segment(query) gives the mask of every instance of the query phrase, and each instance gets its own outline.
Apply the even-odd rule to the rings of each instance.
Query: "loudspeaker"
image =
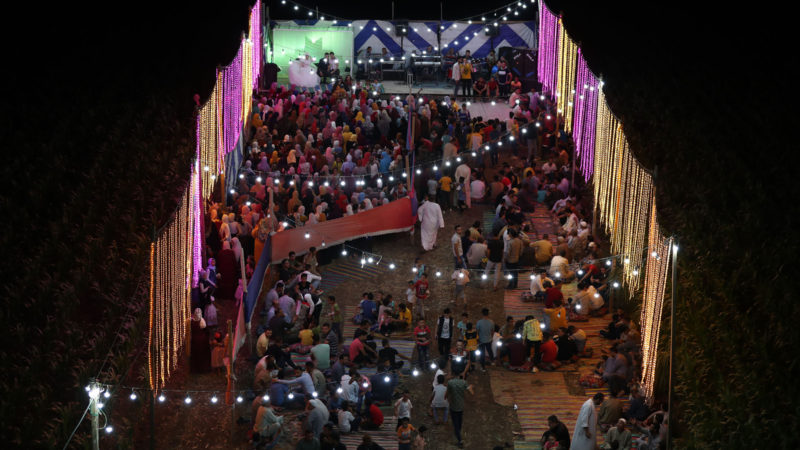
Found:
[[[484,27],[484,32],[485,36],[491,37],[495,37],[499,35],[499,26],[494,26],[493,24],[487,23]]]
[[[408,36],[408,30],[409,26],[407,21],[399,21],[395,22],[395,34],[398,36]]]
[[[537,67],[536,54],[533,50],[518,48],[514,48],[511,54],[511,59],[510,63],[513,71],[520,79],[527,78],[536,78]]]

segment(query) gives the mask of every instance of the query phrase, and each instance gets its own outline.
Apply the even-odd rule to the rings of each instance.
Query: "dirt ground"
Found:
[[[435,328],[435,317],[439,316],[444,308],[449,306],[456,321],[460,320],[464,307],[452,304],[454,288],[450,279],[453,269],[453,262],[450,250],[450,240],[455,225],[459,224],[466,229],[474,222],[482,219],[483,212],[489,205],[473,205],[473,208],[462,213],[455,211],[444,212],[445,228],[438,233],[436,250],[425,252],[422,248],[417,227],[412,240],[407,233],[374,238],[373,251],[397,264],[398,270],[385,273],[380,279],[373,279],[370,284],[363,281],[346,281],[329,292],[345,305],[357,305],[361,292],[381,290],[392,295],[397,300],[404,301],[407,281],[411,279],[411,269],[415,258],[420,257],[429,269],[431,284],[431,296],[427,314],[429,327]],[[475,395],[467,394],[462,435],[466,449],[490,449],[497,445],[511,444],[515,435],[520,429],[513,407],[497,404],[493,399],[489,379],[491,370],[485,374],[476,369],[467,380],[474,387]],[[412,411],[412,423],[416,428],[423,424],[428,428],[427,437],[430,449],[446,449],[457,448],[451,424],[434,426],[429,409],[433,372],[425,372],[417,378],[407,378],[399,389],[408,388],[414,407]],[[481,309],[488,306],[491,319],[497,323],[504,323],[503,290],[492,291],[491,285],[473,276],[466,289],[468,315],[474,324],[481,316]],[[437,269],[442,271],[442,277],[438,279],[433,274]],[[438,356],[434,344],[431,350],[431,357]],[[497,371],[494,376],[502,376],[502,372]]]

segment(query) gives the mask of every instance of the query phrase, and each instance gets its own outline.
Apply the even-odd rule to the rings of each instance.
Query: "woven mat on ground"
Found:
[[[535,210],[533,213],[525,213],[526,220],[528,220],[540,236],[545,233],[547,233],[550,241],[555,245],[557,242],[557,234],[560,227],[558,223],[551,213],[547,209],[546,205],[537,202]]]
[[[384,267],[386,264],[366,264],[362,267],[359,259],[349,258],[340,258],[330,265],[325,266],[321,274],[323,279],[320,285],[321,289],[328,291],[334,288],[346,280],[367,280],[379,276],[387,271],[389,267]]]
[[[374,442],[387,450],[394,450],[398,449],[398,440],[395,430],[397,423],[397,418],[394,416],[387,416],[379,430],[360,431],[355,433],[341,435],[341,442],[346,445],[348,449],[355,449],[361,444],[364,434],[369,434]]]
[[[412,358],[414,348],[414,344],[410,339],[411,334],[407,332],[400,335],[396,335],[392,334],[390,338],[390,346],[399,352],[398,353],[408,358]],[[357,327],[351,320],[357,309],[357,305],[345,306],[344,318],[345,322],[343,328],[344,338],[344,346],[348,346],[352,343],[354,334]],[[376,369],[366,367],[359,370],[362,375],[370,376],[376,373]],[[381,334],[375,333],[375,342],[379,351],[382,346],[381,342],[382,338]],[[404,368],[410,368],[410,363],[406,362]]]

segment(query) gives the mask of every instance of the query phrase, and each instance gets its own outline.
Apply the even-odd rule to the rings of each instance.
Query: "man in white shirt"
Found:
[[[462,229],[460,225],[456,225],[454,234],[451,238],[451,247],[453,252],[454,260],[454,264],[456,269],[461,268],[466,268],[466,263],[465,265],[464,258],[463,249],[461,237],[462,233]]]
[[[480,179],[474,179],[470,184],[470,195],[473,202],[478,202],[482,201],[485,195],[486,187],[484,182]]]
[[[569,262],[563,250],[557,255],[553,256],[550,267],[548,271],[548,274],[565,281],[570,281],[575,276],[575,272],[569,269]]]
[[[546,272],[543,271],[531,276],[530,291],[534,298],[539,297],[543,298],[546,290],[544,286],[544,282],[549,282],[551,287],[555,284],[552,279],[548,278]]]
[[[453,97],[455,98],[457,95],[461,77],[460,62],[462,60],[457,60],[455,64],[452,67],[451,78],[454,82],[454,90]]]

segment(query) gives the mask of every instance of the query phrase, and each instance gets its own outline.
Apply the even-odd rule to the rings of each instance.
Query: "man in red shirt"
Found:
[[[557,360],[558,348],[556,344],[552,339],[552,334],[545,332],[543,335],[543,340],[540,349],[541,355],[540,369],[550,371],[559,367],[560,365]]]
[[[360,425],[362,428],[369,429],[379,429],[384,421],[384,416],[381,410],[373,403],[371,399],[367,399],[365,402],[366,411],[364,416]]]
[[[561,287],[562,283],[560,279],[555,280],[555,285],[549,288],[545,292],[545,304],[546,308],[553,308],[556,300],[560,300],[564,304],[563,292],[562,294]]]
[[[418,325],[414,330],[414,334],[418,355],[418,362],[420,367],[424,368],[427,363],[430,344],[431,332],[430,328],[427,326],[424,319],[418,321]]]
[[[422,273],[420,278],[414,285],[415,294],[416,298],[416,302],[414,314],[415,314],[417,318],[424,320],[425,316],[425,302],[429,295],[429,284],[426,273]]]

